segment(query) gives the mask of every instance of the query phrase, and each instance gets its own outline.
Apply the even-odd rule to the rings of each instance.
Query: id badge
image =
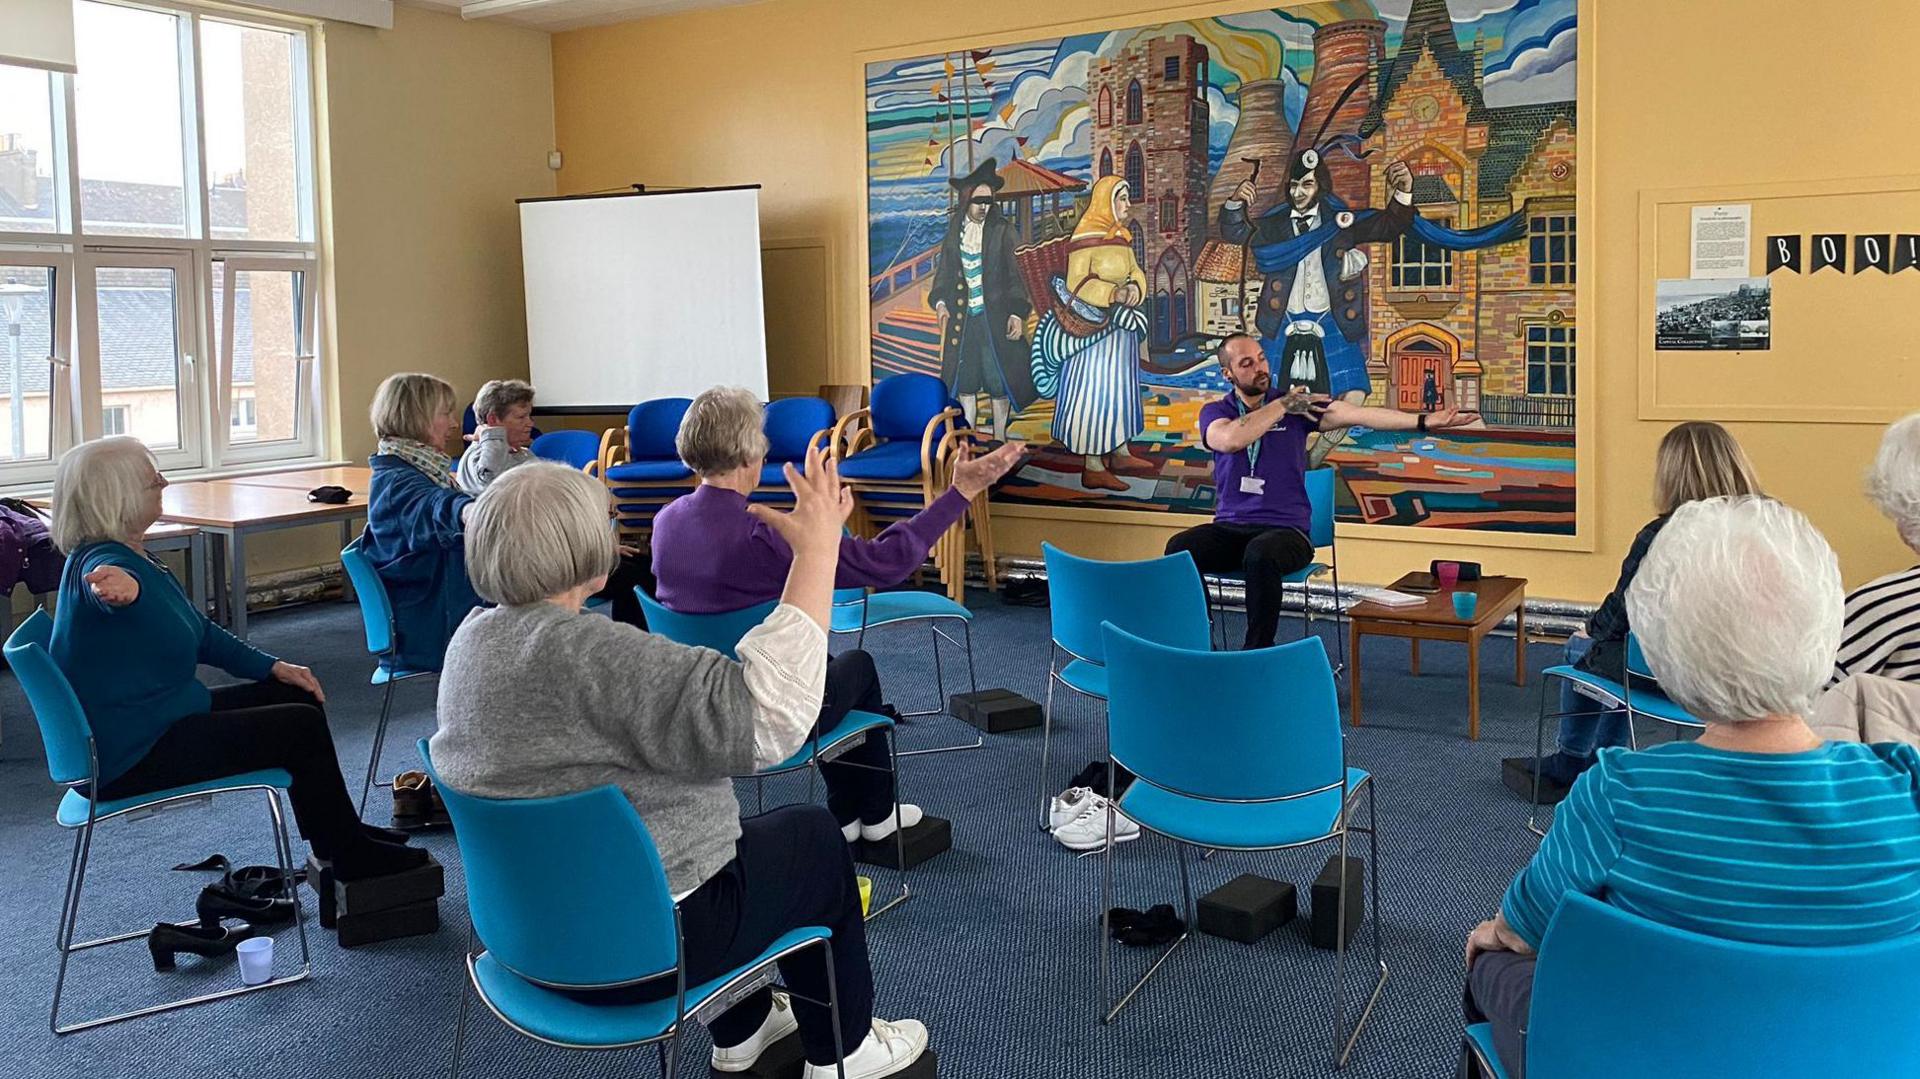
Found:
[[[1264,478],[1248,475],[1242,477],[1239,483],[1240,493],[1259,496],[1264,494]]]

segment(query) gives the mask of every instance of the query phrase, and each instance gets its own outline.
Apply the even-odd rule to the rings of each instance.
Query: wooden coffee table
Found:
[[[1362,723],[1361,684],[1361,639],[1366,635],[1401,637],[1410,639],[1410,672],[1419,675],[1419,652],[1421,640],[1457,641],[1468,645],[1468,702],[1470,739],[1478,739],[1480,714],[1480,646],[1483,639],[1511,613],[1516,619],[1515,685],[1525,686],[1527,673],[1524,603],[1525,578],[1489,577],[1460,584],[1457,590],[1477,592],[1479,599],[1473,620],[1467,621],[1455,616],[1450,593],[1442,592],[1428,596],[1420,606],[1393,607],[1362,601],[1347,612],[1350,625],[1350,713],[1353,726]],[[1404,591],[1396,581],[1393,589]]]

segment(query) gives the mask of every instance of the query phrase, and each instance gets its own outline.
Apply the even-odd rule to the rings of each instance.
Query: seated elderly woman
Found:
[[[852,504],[833,467],[814,458],[804,479],[788,472],[797,497],[794,511],[766,518],[794,552],[779,606],[738,644],[738,662],[581,611],[584,599],[602,587],[616,557],[605,488],[585,473],[542,462],[521,466],[494,481],[479,498],[467,538],[470,571],[481,594],[499,606],[471,615],[449,645],[430,752],[444,783],[466,793],[499,798],[555,796],[613,783],[624,791],[652,833],[681,913],[688,984],[699,984],[747,961],[788,930],[813,924],[831,929],[841,1025],[848,1079],[892,1075],[910,1066],[927,1047],[926,1028],[916,1021],[888,1022],[871,1017],[873,991],[853,863],[831,815],[818,806],[794,806],[742,821],[730,777],[783,760],[801,746],[820,707],[839,532]],[[716,1070],[744,1071],[797,1025],[813,1079],[835,1075],[834,1035],[829,1010],[762,989],[710,1023]],[[827,1000],[827,964],[816,949],[780,961],[784,979],[800,996]],[[666,999],[676,990],[672,977],[608,993],[611,1000]]]
[[[1843,632],[1833,674],[1835,682],[1852,675],[1877,675],[1898,680],[1920,682],[1920,566],[1878,577],[1853,591],[1846,600]],[[1920,413],[1895,422],[1886,430],[1865,484],[1868,497],[1893,524],[1903,544],[1920,553]]]
[[[424,864],[426,851],[405,846],[405,835],[361,824],[343,781],[325,713],[321,686],[308,668],[282,661],[232,636],[195,607],[164,565],[147,553],[142,538],[159,516],[165,481],[143,443],[118,436],[86,443],[69,450],[60,461],[53,486],[52,540],[67,555],[50,642],[50,655],[69,680],[95,736],[100,798],[116,799],[262,769],[284,769],[291,777],[289,796],[301,833],[344,880],[378,876]],[[212,665],[247,681],[210,690],[197,679],[197,664]]]
[[[464,523],[473,499],[458,488],[444,445],[457,427],[453,387],[435,376],[413,372],[389,375],[377,389],[369,413],[379,443],[370,460],[372,470],[366,528],[359,545],[386,585],[393,611],[398,665],[405,670],[439,670],[447,641],[470,610],[481,602],[467,579],[463,546]]]
[[[1512,1076],[1520,1077],[1535,954],[1559,902],[1575,892],[1597,897],[1638,916],[1696,933],[1756,943],[1820,946],[1882,940],[1920,930],[1920,755],[1911,745],[1823,742],[1802,718],[1827,677],[1840,635],[1842,592],[1836,557],[1803,515],[1770,499],[1746,496],[1689,502],[1675,510],[1629,585],[1625,604],[1661,688],[1707,725],[1700,738],[1635,752],[1609,747],[1574,784],[1539,851],[1509,886],[1498,914],[1474,929],[1467,940],[1469,1018],[1493,1023],[1496,1052]]]
[[[794,556],[774,523],[779,515],[747,498],[759,485],[768,443],[762,429],[762,405],[748,390],[722,386],[696,396],[684,417],[675,443],[681,460],[700,477],[699,487],[660,510],[653,523],[651,543],[658,601],[671,611],[696,614],[738,610],[775,599]],[[841,539],[836,587],[886,587],[899,584],[924,564],[935,542],[964,515],[970,502],[1017,463],[1023,448],[1012,442],[981,458],[964,460],[955,467],[952,487],[918,515],[895,524],[871,540],[848,536]],[[886,839],[896,830],[895,795],[886,746],[880,737],[872,737],[821,769],[831,808],[848,842]],[[830,730],[851,711],[886,712],[872,656],[861,650],[848,650],[830,661],[819,729]],[[911,828],[923,819],[919,806],[900,804],[897,826]]]

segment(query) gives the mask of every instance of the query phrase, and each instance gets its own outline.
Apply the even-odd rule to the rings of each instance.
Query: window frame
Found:
[[[1456,253],[1421,239],[1408,230],[1395,237],[1391,246],[1388,273],[1388,288],[1396,293],[1433,292],[1449,293],[1459,291]],[[1441,271],[1442,282],[1438,284],[1424,283],[1428,273],[1436,269]],[[1422,280],[1411,284],[1405,283],[1406,276],[1416,271]],[[1421,258],[1412,259],[1405,256],[1417,244]],[[1451,226],[1452,217],[1434,218],[1436,224]]]
[[[322,393],[317,374],[317,284],[319,277],[318,260],[295,255],[263,256],[216,254],[214,265],[221,276],[221,309],[211,315],[220,320],[219,353],[215,358],[217,375],[212,395],[214,438],[222,463],[252,463],[263,460],[278,460],[285,456],[284,447],[308,447],[316,437],[312,400]],[[298,274],[295,287],[300,309],[296,320],[295,385],[305,390],[305,397],[295,397],[294,436],[289,439],[232,441],[231,409],[234,363],[237,274],[248,271]],[[257,402],[259,381],[256,367],[255,398]],[[208,289],[209,302],[214,290]]]
[[[54,366],[49,461],[0,462],[0,490],[44,486],[65,449],[100,435],[103,426],[97,270],[162,266],[176,270],[180,449],[155,451],[164,473],[177,476],[268,464],[300,465],[326,458],[331,359],[324,345],[321,318],[329,303],[320,237],[323,191],[317,97],[320,30],[318,23],[173,0],[89,0],[100,3],[179,16],[185,237],[87,233],[79,164],[80,141],[74,76],[50,72],[54,232],[0,231],[0,265],[50,267],[55,271]],[[207,22],[289,34],[297,239],[214,238],[207,162],[205,32]],[[231,336],[217,337],[213,300],[216,275],[235,272],[222,266],[301,272],[300,338],[295,439],[233,444],[228,422],[231,364],[214,350],[231,351]]]
[[[1522,336],[1525,396],[1546,399],[1570,399],[1575,396],[1576,380],[1579,363],[1576,324],[1571,320],[1556,322],[1535,319],[1522,322]],[[1550,351],[1556,347],[1564,349],[1564,361],[1559,365],[1564,368],[1566,392],[1558,393],[1552,391],[1554,364]],[[1537,392],[1532,390],[1535,361],[1533,354],[1535,347],[1541,348],[1543,355],[1539,362],[1543,373],[1543,391]],[[1551,334],[1556,330],[1564,331],[1566,337],[1560,342],[1552,341]],[[1532,336],[1535,330],[1540,330],[1543,336],[1537,347]]]
[[[1572,206],[1542,205],[1527,207],[1528,234],[1527,254],[1529,287],[1572,290],[1576,283],[1576,249],[1578,230],[1576,214]],[[1557,239],[1563,241],[1564,258],[1556,260],[1552,256],[1552,243]],[[1536,243],[1543,252],[1543,257],[1536,259],[1534,253]],[[1532,230],[1535,219],[1542,221],[1540,232]],[[1557,217],[1564,225],[1556,229],[1550,222]],[[1564,274],[1560,280],[1552,279],[1556,269]]]

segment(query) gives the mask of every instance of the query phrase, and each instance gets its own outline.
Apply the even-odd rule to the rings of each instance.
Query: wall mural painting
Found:
[[[1248,329],[1263,338],[1276,380],[1409,411],[1448,405],[1481,412],[1485,424],[1428,437],[1356,429],[1320,439],[1310,454],[1337,467],[1342,521],[1562,535],[1575,531],[1575,0],[1339,0],[869,64],[866,71],[870,322],[874,378],[912,371],[939,375],[983,431],[1027,439],[1037,452],[998,497],[1021,503],[1205,513],[1214,505],[1210,460],[1196,433],[1200,406],[1227,389],[1210,354],[1223,335]],[[1294,285],[1309,258],[1323,270]]]

